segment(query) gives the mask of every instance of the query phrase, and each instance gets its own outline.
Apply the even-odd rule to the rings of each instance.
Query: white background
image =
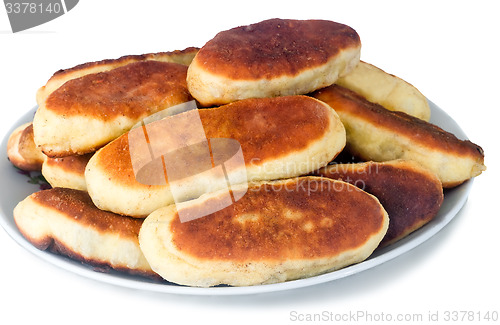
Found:
[[[159,324],[216,322],[221,323],[293,323],[290,313],[344,313],[366,311],[375,314],[422,313],[425,320],[429,312],[438,311],[442,316],[447,310],[500,311],[500,286],[498,260],[500,218],[498,207],[498,128],[500,59],[498,11],[494,1],[300,1],[205,1],[201,2],[161,1],[110,1],[82,0],[71,12],[55,20],[21,33],[12,34],[5,10],[0,6],[0,128],[2,137],[20,116],[35,105],[35,93],[55,71],[85,62],[134,54],[181,49],[190,46],[201,46],[221,30],[270,18],[321,18],[345,23],[356,29],[362,40],[362,59],[401,77],[413,84],[457,121],[472,141],[484,147],[488,170],[477,178],[465,207],[445,229],[416,249],[378,267],[344,279],[312,287],[276,293],[234,297],[190,296],[151,293],[121,288],[87,279],[57,268],[27,252],[0,229],[0,293],[1,297],[0,324],[9,319],[24,323],[124,323]]]

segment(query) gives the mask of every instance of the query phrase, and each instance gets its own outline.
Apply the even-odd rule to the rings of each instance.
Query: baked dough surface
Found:
[[[390,111],[379,105],[368,101],[354,92],[337,85],[332,85],[311,94],[316,98],[328,103],[339,115],[346,129],[347,137],[347,148],[351,153],[365,161],[385,161],[398,159],[413,160],[436,174],[442,183],[443,187],[454,187],[473,177],[477,176],[486,169],[484,162],[484,153],[482,148],[468,140],[461,140],[452,134],[432,124],[402,112]]]
[[[55,188],[37,192],[29,196],[14,208],[14,219],[19,230],[26,239],[39,249],[52,251],[94,266],[100,270],[113,269],[130,273],[149,276],[155,278],[159,278],[151,269],[139,247],[138,234],[143,220],[136,219],[99,210],[93,204],[86,192],[62,188]]]
[[[312,91],[332,84],[340,76],[349,72],[359,61],[361,43],[357,32],[348,26],[331,21],[317,20],[295,20],[271,19],[254,24],[235,28],[221,32],[203,46],[193,60],[189,68],[187,79],[189,91],[202,105],[207,106],[226,104],[241,99],[305,94]]]
[[[223,138],[236,140],[241,147],[244,163],[227,174],[230,179],[246,174],[239,182],[280,179],[306,174],[324,166],[333,159],[345,147],[345,130],[334,110],[325,103],[306,96],[290,96],[284,97],[253,99],[243,100],[217,108],[197,110],[207,139]],[[158,208],[174,203],[174,197],[170,189],[173,183],[177,190],[177,202],[192,199],[227,186],[226,178],[211,174],[211,170],[203,169],[200,162],[203,157],[200,152],[190,151],[189,155],[198,157],[179,167],[186,176],[172,182],[169,174],[167,184],[148,183],[139,182],[132,163],[129,139],[144,137],[142,128],[136,128],[102,148],[89,161],[85,174],[87,188],[95,204],[102,209],[131,216],[144,217]],[[147,125],[149,139],[156,138],[163,139],[158,143],[168,148],[177,145],[178,135],[181,130],[192,130],[192,120],[187,118],[187,113],[167,117],[168,121],[175,119],[175,127],[168,129],[163,128],[163,120]],[[144,144],[145,152],[137,158],[135,153],[133,159],[149,159],[150,152]],[[158,170],[162,172],[163,168],[160,164]],[[157,129],[159,134],[152,133]],[[160,148],[159,152],[167,151]]]
[[[202,211],[207,205],[216,205],[224,196],[217,192],[205,195],[195,200],[159,209],[145,219],[139,235],[141,248],[153,269],[164,278],[172,282],[185,285],[206,287],[221,284],[241,286],[273,283],[308,277],[334,270],[362,261],[371,254],[387,231],[388,219],[386,212],[375,197],[347,183],[324,178],[310,177],[302,177],[279,181],[250,184],[245,195],[233,204],[216,212],[188,222],[181,222],[178,215],[179,211],[188,210]],[[237,193],[240,189],[236,187],[232,190]]]

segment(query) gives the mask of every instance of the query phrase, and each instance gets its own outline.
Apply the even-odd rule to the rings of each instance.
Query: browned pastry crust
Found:
[[[192,59],[199,49],[195,47],[190,47],[183,50],[177,50],[170,52],[166,52],[150,53],[138,55],[129,55],[123,56],[117,59],[108,59],[92,62],[83,63],[71,68],[58,70],[58,71],[54,73],[53,77],[61,77],[64,75],[68,76],[70,73],[100,66],[109,66],[111,65],[115,67],[126,65],[133,62],[150,60],[152,61],[171,62],[185,65],[189,65]]]
[[[396,160],[381,163],[371,162],[352,164],[333,164],[320,169],[314,175],[336,179],[348,182],[377,197],[389,215],[389,228],[380,246],[386,246],[399,240],[426,224],[436,216],[443,201],[443,192],[440,181],[434,174],[411,161]]]
[[[125,116],[132,119],[136,119],[147,116],[156,111],[164,99],[168,98],[173,102],[181,103],[190,99],[186,87],[185,80],[187,68],[183,65],[154,61],[140,61],[106,72],[88,75],[68,81],[49,96],[45,104],[45,108],[55,113],[69,117],[83,115],[105,120],[112,119],[118,116]]]
[[[196,59],[207,71],[223,75],[232,79],[255,79],[262,78],[269,79],[281,76],[293,76],[304,70],[310,69],[325,64],[330,58],[336,56],[342,49],[360,46],[360,40],[358,34],[350,27],[339,23],[323,20],[309,20],[305,21],[278,19],[271,19],[262,22],[246,26],[237,27],[217,34],[213,39],[206,43],[198,53]]]
[[[139,61],[108,71],[88,75],[68,81],[50,94],[37,110],[34,120],[34,141],[48,157],[60,157],[85,154],[94,151],[127,131],[140,120],[163,109],[192,100],[186,85],[186,77],[187,67],[176,63],[153,61]]]
[[[79,156],[69,156],[58,158],[47,158],[45,163],[49,166],[58,168],[62,171],[71,173],[83,175],[84,174],[86,165],[93,154],[93,153]]]
[[[133,274],[143,275],[157,279],[158,277],[150,268],[141,253],[138,245],[138,234],[143,220],[115,214],[97,209],[86,192],[64,188],[53,188],[34,193],[17,205],[14,211],[14,219],[18,228],[24,237],[36,247],[42,250],[48,250],[97,267],[101,271],[113,269]],[[135,246],[135,250],[130,249]]]
[[[398,159],[405,159],[414,160],[434,172],[440,179],[444,187],[455,187],[470,178],[478,175],[485,169],[484,162],[484,153],[482,148],[468,140],[460,140],[454,135],[437,126],[402,112],[390,111],[379,105],[370,102],[352,91],[337,85],[333,85],[314,92],[312,96],[329,104],[339,115],[346,128],[347,138],[347,148],[354,155],[366,161],[384,161]]]
[[[229,138],[237,140],[241,145],[246,165],[262,165],[267,161],[275,159],[306,147],[322,136],[330,126],[331,121],[328,117],[328,113],[320,103],[307,101],[305,96],[291,96],[278,98],[260,99],[248,99],[217,108],[198,110],[200,117],[207,138]],[[131,161],[128,140],[128,134],[124,134],[101,150],[96,161],[102,170],[106,170],[109,177],[127,186],[135,185],[145,187],[136,181]],[[188,170],[195,166],[186,166]],[[300,133],[295,132],[300,129]]]
[[[383,224],[384,213],[377,200],[369,199],[365,193],[341,183],[334,183],[327,179],[301,178],[288,181],[284,186],[263,183],[249,189],[246,195],[229,207],[204,217],[188,222],[181,222],[180,218],[174,217],[169,226],[172,236],[172,243],[182,252],[200,259],[232,261],[241,263],[247,260],[257,261],[276,260],[322,258],[334,255],[363,245],[367,237],[379,231]],[[203,211],[204,206],[200,204],[198,208]],[[284,217],[289,213],[290,218]]]
[[[111,70],[134,62],[150,60],[156,61],[178,63],[186,66],[190,64],[193,58],[199,49],[194,47],[190,47],[183,50],[178,50],[170,52],[163,52],[138,55],[129,55],[123,56],[117,59],[108,59],[92,62],[83,63],[71,68],[58,70],[48,81],[46,85],[41,87],[37,93],[37,103],[40,104],[55,90],[69,80],[78,78],[88,74],[98,73]]]
[[[345,130],[334,111],[324,103],[307,96],[288,96],[272,98],[247,99],[216,108],[197,110],[207,139],[224,138],[235,140],[239,143],[245,164],[237,168],[244,169],[248,180],[270,180],[297,176],[305,174],[324,166],[342,150],[345,144]],[[166,184],[139,182],[135,173],[129,143],[130,139],[145,138],[142,128],[136,128],[100,149],[89,161],[85,174],[87,188],[94,202],[99,208],[131,216],[144,217],[156,209],[174,202],[170,187],[171,179],[169,174]],[[220,189],[227,182],[222,183],[212,175],[195,178],[197,174],[206,171],[198,159],[191,159],[179,168],[188,174],[175,181],[177,188],[182,187],[185,199],[192,199],[204,193]],[[174,144],[177,132],[167,133],[161,120],[147,125],[148,138],[162,138],[161,142],[155,141],[155,150],[166,153]],[[176,119],[176,128],[183,130],[192,127],[191,120],[183,117],[190,115],[184,113],[169,117],[164,120]],[[141,153],[133,152],[136,158],[149,161],[149,150]]]
[[[42,174],[52,187],[62,187],[80,190],[86,190],[86,185],[84,173],[85,173],[85,168],[93,153],[82,155],[76,155],[57,158],[46,157],[46,158],[42,166]]]
[[[36,146],[33,139],[33,127],[31,122],[29,123],[25,123],[14,130],[9,137],[7,147],[7,154],[9,159],[14,166],[26,171],[40,171],[44,160],[44,156],[40,150]]]
[[[331,21],[321,20],[302,20],[270,19],[261,22],[220,32],[200,49],[189,66],[187,80],[189,91],[203,106],[221,105],[243,99],[306,94],[315,90],[332,84],[341,76],[351,71],[359,61],[361,43],[357,32],[348,26]]]
[[[231,205],[207,215],[203,213],[207,206],[218,205],[224,196],[221,191],[204,195],[197,199],[180,204],[168,206],[157,210],[147,217],[140,231],[139,239],[141,247],[152,268],[166,280],[180,284],[205,287],[221,284],[241,286],[280,282],[317,275],[363,261],[373,252],[386,232],[388,223],[387,213],[375,197],[347,183],[326,178],[312,177],[301,177],[284,180],[249,184],[246,194]],[[183,223],[179,217],[179,211],[205,215],[194,220]],[[233,193],[240,197],[241,186],[233,188]]]
[[[134,240],[137,236],[142,222],[140,219],[130,218],[97,209],[86,192],[63,188],[52,188],[54,189],[45,190],[34,193],[31,197],[33,201],[47,208],[60,212],[70,218],[78,221],[79,224],[92,227],[96,230],[103,233],[107,232],[120,234],[121,237]],[[41,245],[39,249],[45,249]]]

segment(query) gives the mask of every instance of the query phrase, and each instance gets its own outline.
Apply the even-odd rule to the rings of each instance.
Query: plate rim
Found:
[[[125,275],[117,272],[105,273],[97,272],[87,265],[50,252],[39,250],[23,237],[17,227],[13,226],[13,211],[6,211],[4,204],[0,201],[0,224],[5,231],[15,242],[28,251],[39,258],[58,267],[89,279],[122,287],[159,293],[190,295],[245,295],[283,291],[312,286],[341,279],[370,269],[391,260],[412,250],[431,238],[445,227],[458,213],[466,203],[474,181],[473,178],[445,193],[445,202],[454,199],[454,203],[448,211],[442,213],[443,206],[438,216],[422,227],[396,243],[375,251],[370,257],[362,262],[334,271],[307,278],[271,284],[237,287],[212,287],[206,288],[183,286],[171,283],[154,283],[143,277]],[[457,123],[443,110],[428,99],[431,110],[431,122],[445,129],[453,129],[452,133],[464,140],[468,139],[465,133]],[[34,107],[19,118],[3,137],[0,147],[2,151],[1,156],[7,158],[6,152],[8,137],[16,127],[29,121],[38,106]],[[0,174],[9,173],[2,166],[9,164],[15,169],[7,159],[2,159]],[[446,119],[447,127],[436,122],[436,113],[439,119]],[[7,222],[9,217],[11,222]]]

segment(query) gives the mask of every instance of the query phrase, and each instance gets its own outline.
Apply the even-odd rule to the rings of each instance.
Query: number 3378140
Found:
[[[26,14],[47,13],[60,13],[62,9],[61,4],[57,2],[45,4],[41,3],[19,2],[14,2],[10,3],[5,3],[6,11],[7,9],[7,14]]]

